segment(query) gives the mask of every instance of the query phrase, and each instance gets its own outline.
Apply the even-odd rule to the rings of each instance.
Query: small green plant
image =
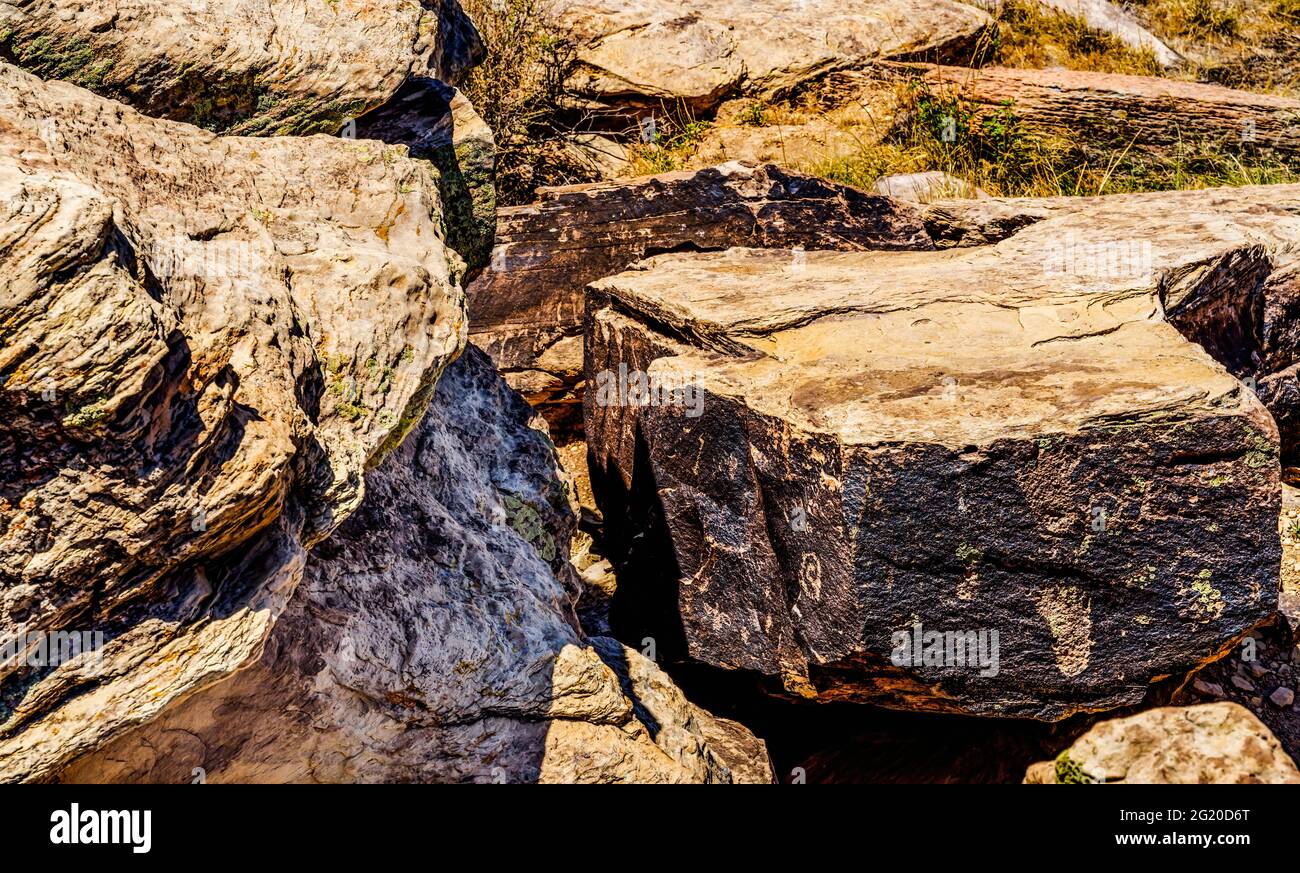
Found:
[[[1071,759],[1068,750],[1061,753],[1055,760],[1055,779],[1058,784],[1092,784],[1099,781],[1082,769],[1081,765]]]
[[[674,107],[664,106],[662,113],[651,116],[640,125],[640,135],[643,140],[631,149],[630,174],[635,175],[645,175],[665,172],[681,169],[698,149],[712,123],[696,118],[685,104]]]
[[[766,126],[768,122],[768,107],[762,102],[755,101],[744,108],[739,115],[738,120],[740,124],[748,126],[761,127]]]

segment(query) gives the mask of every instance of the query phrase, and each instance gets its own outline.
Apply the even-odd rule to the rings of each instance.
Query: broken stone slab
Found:
[[[1237,314],[1255,283],[1274,272],[1300,238],[1296,185],[1245,192],[1197,192],[1157,210],[1150,202],[1044,219],[994,246],[938,252],[809,253],[799,266],[784,252],[746,250],[656,257],[592,286],[588,300],[585,422],[595,490],[620,576],[611,624],[625,638],[655,637],[669,657],[765,676],[787,695],[909,708],[1048,719],[1138,703],[1157,679],[1186,672],[1216,656],[1278,607],[1278,429],[1255,395],[1209,355],[1233,352]]]
[[[439,375],[465,342],[464,295],[451,276],[459,258],[444,245],[438,190],[431,168],[397,148],[325,137],[253,139],[217,136],[186,124],[154,119],[64,82],[44,82],[9,65],[0,65],[0,203],[0,273],[0,644],[69,632],[100,634],[102,645],[51,664],[6,658],[0,668],[0,779],[35,778],[254,657],[301,575],[307,549],[329,534],[362,500],[364,471],[400,441],[423,412]]]
[[[577,94],[604,104],[654,107],[681,102],[696,110],[710,110],[729,94],[741,93],[770,98],[781,96],[832,70],[863,66],[878,58],[947,60],[968,59],[992,22],[984,12],[951,0],[863,0],[848,7],[830,0],[759,0],[742,4],[727,0],[567,0],[559,9],[559,26],[579,39],[579,68],[570,83]]]
[[[1036,763],[1027,770],[1025,784],[1300,784],[1300,771],[1267,727],[1242,706],[1227,701],[1186,707],[1162,707],[1097,724],[1052,761]]]
[[[491,265],[469,288],[471,332],[475,343],[486,350],[511,383],[534,403],[570,405],[581,401],[583,293],[587,283],[618,272],[647,255],[665,251],[719,249],[737,245],[815,249],[929,249],[930,242],[913,207],[777,167],[730,163],[697,172],[676,172],[622,182],[542,189],[539,203],[499,210],[497,240]]]
[[[367,501],[308,561],[304,578],[277,622],[259,658],[51,774],[54,781],[188,783],[200,775],[207,782],[771,782],[764,744],[745,729],[695,708],[653,661],[609,638],[584,639],[575,628],[573,570],[566,558],[575,523],[552,444],[529,424],[534,414],[493,369],[487,357],[471,346],[441,379],[429,410],[409,439],[368,474]]]
[[[935,93],[957,94],[979,112],[1010,110],[1027,128],[1083,142],[1113,142],[1120,148],[1165,152],[1200,144],[1232,152],[1270,152],[1286,162],[1300,159],[1300,100],[1175,79],[1056,69],[1045,70],[981,69],[914,65]]]
[[[448,81],[480,59],[484,49],[474,26],[455,0],[341,0],[332,3],[283,0],[114,0],[89,4],[75,0],[17,0],[0,5],[0,56],[41,77],[63,79],[132,106],[147,115],[184,121],[221,133],[273,135],[335,133],[348,121],[391,98],[410,76],[427,76]]]
[[[1215,355],[1258,393],[1278,424],[1287,468],[1295,466],[1300,437],[1300,264],[1294,263],[1292,240],[1270,236],[1270,228],[1261,228],[1260,243],[1274,249],[1267,261],[1254,261],[1254,266],[1244,270],[1231,306],[1217,318],[1225,335],[1233,338]],[[1149,211],[1171,216],[1182,209],[1193,216],[1205,208],[1241,212],[1254,208],[1269,212],[1293,209],[1299,188],[1295,186],[1249,186],[1205,191],[1158,192],[1082,198],[998,198],[938,201],[925,206],[923,213],[927,230],[939,248],[987,245],[1005,239],[1030,226],[1054,216],[1074,215],[1070,221],[1107,223],[1118,213],[1128,222]],[[1235,328],[1221,323],[1226,320],[1238,322]]]

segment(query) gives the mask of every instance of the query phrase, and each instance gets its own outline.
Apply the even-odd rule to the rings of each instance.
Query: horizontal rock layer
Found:
[[[743,93],[766,97],[782,96],[832,70],[859,67],[879,58],[967,61],[992,21],[984,11],[950,0],[862,0],[849,6],[829,0],[758,0],[742,3],[718,0],[567,0],[560,5],[560,26],[579,39],[579,69],[570,83],[577,93],[606,104],[636,104],[653,107],[681,102],[699,110],[712,108],[728,94]]]

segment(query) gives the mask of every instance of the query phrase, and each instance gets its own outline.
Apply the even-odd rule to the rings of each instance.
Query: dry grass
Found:
[[[1031,0],[1006,0],[998,16],[997,36],[989,51],[992,60],[1002,65],[1021,68],[1039,68],[1058,66],[1076,70],[1143,75],[1159,75],[1162,69],[1151,52],[1134,50],[1115,37],[1088,27],[1081,19],[1045,9]]]
[[[551,0],[462,0],[462,4],[475,22],[488,50],[484,62],[470,72],[461,87],[497,137],[496,173],[498,202],[503,206],[531,202],[538,186],[588,181],[587,168],[565,145],[574,125],[565,112],[565,84],[576,63],[576,42],[558,28]]]
[[[861,188],[870,188],[881,176],[941,169],[998,196],[1084,196],[1131,192],[1297,182],[1300,176],[1274,158],[1233,153],[1206,143],[1187,143],[1164,154],[1135,151],[1120,135],[1108,142],[1097,141],[1085,143],[1028,130],[1009,105],[990,111],[978,111],[956,96],[936,94],[917,80],[898,87],[894,125],[888,134],[877,142],[865,143],[855,155],[822,161],[805,168],[812,173]]]

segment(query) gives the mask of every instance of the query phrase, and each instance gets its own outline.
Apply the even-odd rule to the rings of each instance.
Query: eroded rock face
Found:
[[[428,160],[437,168],[448,244],[465,259],[467,272],[461,281],[466,284],[488,264],[496,229],[495,142],[492,132],[462,92],[433,78],[410,79],[389,102],[355,122],[357,136],[407,147],[411,156]]]
[[[712,108],[728,94],[743,93],[767,98],[780,96],[831,70],[862,66],[877,58],[967,59],[991,22],[986,13],[951,0],[866,0],[848,6],[828,0],[762,0],[740,3],[721,0],[570,0],[561,5],[561,23],[580,39],[579,70],[571,84],[578,93],[607,104],[627,104],[656,107],[663,101],[681,101],[699,110]]]
[[[1024,781],[1031,784],[1121,783],[1126,784],[1300,784],[1300,771],[1266,726],[1246,709],[1235,703],[1223,702],[1184,707],[1164,707],[1097,724],[1053,761],[1031,765]]]
[[[549,439],[527,426],[533,412],[502,380],[482,353],[471,346],[442,378],[429,411],[413,434],[370,475],[364,506],[311,555],[301,583],[257,662],[58,773],[61,781],[189,782],[199,767],[208,781],[695,782],[772,781],[764,747],[749,732],[694,708],[653,661],[609,638],[583,639],[572,614],[576,579],[566,557],[575,522]],[[716,736],[732,770],[705,736]]]
[[[1280,496],[1277,428],[1255,394],[1216,363],[1250,351],[1238,341],[1251,290],[1288,269],[1300,231],[1300,187],[1280,187],[1118,202],[1110,209],[1044,217],[995,246],[941,252],[809,253],[800,265],[788,253],[747,250],[657,257],[591,287],[586,338],[588,390],[585,417],[596,492],[622,566],[613,626],[627,636],[655,635],[680,658],[779,679],[783,693],[822,700],[859,700],[899,707],[1054,719],[1139,702],[1157,678],[1187,671],[1215,656],[1277,607]],[[675,561],[655,573],[656,549],[670,549]]]
[[[538,204],[500,210],[497,242],[491,267],[469,287],[471,329],[474,341],[486,350],[511,383],[534,403],[572,405],[581,401],[583,295],[585,284],[620,271],[649,254],[675,250],[711,250],[735,246],[849,250],[872,249],[922,249],[932,247],[915,208],[777,167],[731,163],[698,172],[677,172],[623,182],[544,189]]]
[[[388,100],[410,76],[428,76],[450,82],[482,55],[478,34],[455,0],[104,0],[92,4],[79,0],[8,0],[0,5],[0,57],[45,78],[63,79],[131,105],[148,115],[186,121],[217,132],[266,135],[337,132],[344,122]]]
[[[364,471],[397,443],[423,412],[439,374],[465,342],[464,296],[451,277],[460,259],[444,245],[437,182],[427,164],[383,144],[330,138],[225,139],[184,124],[152,119],[64,82],[46,82],[0,64],[0,186],[4,208],[0,254],[0,399],[0,637],[71,630],[103,632],[104,648],[47,670],[4,663],[0,733],[0,776],[35,779],[254,657],[301,575],[306,551],[361,503]]]

